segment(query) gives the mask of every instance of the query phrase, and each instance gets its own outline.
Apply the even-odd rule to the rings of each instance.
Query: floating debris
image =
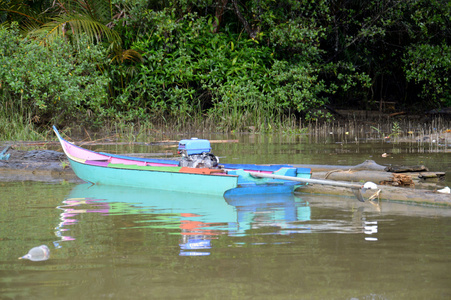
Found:
[[[378,189],[377,184],[376,184],[372,182],[367,182],[363,185],[363,189],[365,190],[372,189]]]
[[[27,254],[21,257],[18,258],[21,259],[27,259],[31,261],[43,261],[49,259],[50,255],[50,251],[48,247],[45,245],[40,245],[42,246],[35,247],[30,250]]]
[[[380,183],[380,184],[385,185],[397,186],[406,187],[414,187],[415,185],[410,175],[401,174],[397,173],[393,173],[393,179],[389,180],[385,180],[381,182]]]
[[[447,194],[451,193],[451,189],[448,187],[446,187],[444,188],[436,191],[439,193],[443,193]]]
[[[6,153],[10,148],[10,146],[7,146],[7,147],[3,149],[4,150],[0,152],[0,160],[8,160],[10,156],[10,154],[6,154]]]

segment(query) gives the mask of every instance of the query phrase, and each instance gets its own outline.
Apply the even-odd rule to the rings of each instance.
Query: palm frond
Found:
[[[33,32],[33,35],[44,37],[46,39],[52,40],[57,36],[63,36],[69,33],[78,41],[81,35],[85,34],[93,41],[101,42],[104,39],[111,43],[116,43],[120,44],[121,40],[119,34],[102,23],[86,15],[72,15],[66,14],[52,19],[52,21],[45,24]]]
[[[118,47],[116,47],[113,56],[111,60],[112,62],[123,63],[126,61],[143,62],[144,60],[140,53],[135,50],[131,49],[124,50]]]
[[[75,1],[77,6],[77,11],[82,14],[91,16],[91,18],[100,21],[98,22],[106,23],[112,19],[112,8],[113,10],[112,4],[110,0],[69,0],[71,1]]]
[[[9,15],[8,19],[11,21],[19,21],[21,18],[21,23],[27,23],[29,24],[31,23],[44,24],[43,17],[37,13],[27,5],[22,2],[24,1],[14,1],[0,0],[0,10],[8,14]]]

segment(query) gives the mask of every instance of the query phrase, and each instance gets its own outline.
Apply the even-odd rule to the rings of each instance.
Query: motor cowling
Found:
[[[178,152],[181,156],[180,167],[203,168],[216,168],[219,163],[219,159],[215,155],[211,153],[210,141],[203,139],[192,138],[179,141]]]

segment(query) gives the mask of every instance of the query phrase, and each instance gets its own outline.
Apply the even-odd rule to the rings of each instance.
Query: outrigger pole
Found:
[[[341,187],[350,188],[359,201],[363,202],[365,201],[362,194],[363,185],[336,181],[331,180],[319,179],[304,178],[288,176],[268,174],[267,173],[249,172],[250,175],[255,177],[276,179],[296,181],[298,182],[305,183],[317,184],[334,186]]]

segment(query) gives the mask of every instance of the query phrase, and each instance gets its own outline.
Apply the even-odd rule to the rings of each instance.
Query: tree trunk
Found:
[[[238,8],[237,0],[231,0],[234,8],[235,13],[240,21],[244,27],[245,30],[248,34],[251,39],[253,39],[257,36],[258,32],[258,27],[257,30],[253,30],[249,24],[240,11],[239,6]]]
[[[215,20],[213,24],[214,30],[213,28],[213,32],[216,33],[218,30],[221,23],[225,8],[228,2],[228,0],[217,0],[217,4],[215,14],[216,19]]]

